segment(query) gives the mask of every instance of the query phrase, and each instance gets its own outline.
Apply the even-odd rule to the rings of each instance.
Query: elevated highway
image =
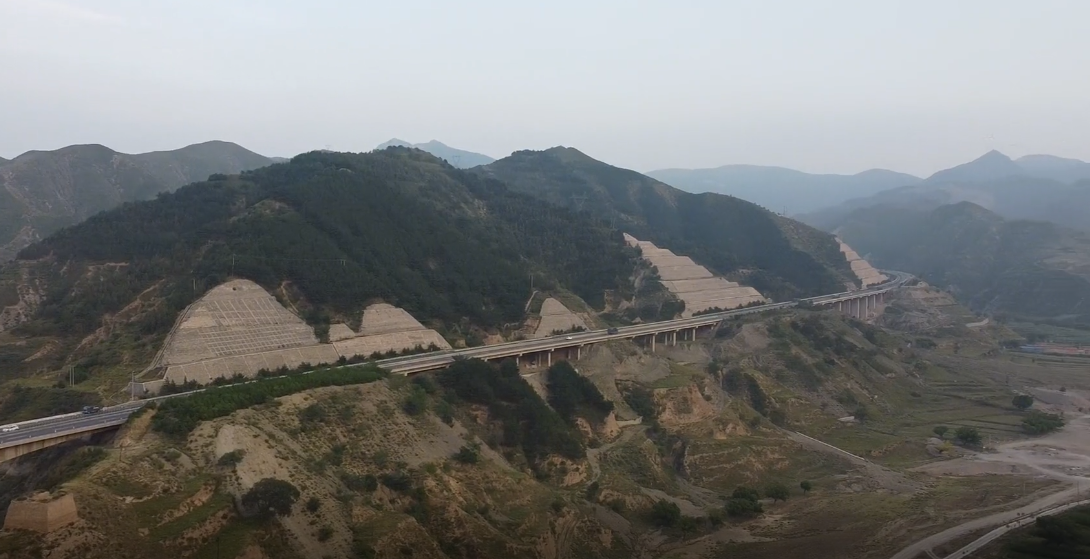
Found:
[[[830,307],[860,318],[888,293],[903,286],[913,276],[900,272],[885,272],[892,278],[888,282],[865,289],[785,302],[768,304],[686,318],[543,338],[379,360],[375,363],[395,374],[406,375],[445,368],[457,359],[505,360],[514,358],[521,366],[532,368],[550,366],[555,359],[579,360],[585,346],[616,340],[633,340],[654,351],[659,344],[675,345],[679,341],[695,341],[702,330],[714,331],[722,321],[742,316],[790,308],[797,306]],[[0,431],[0,463],[22,455],[123,425],[132,413],[149,402],[174,397],[184,397],[195,392],[132,401],[91,414],[75,413],[42,418],[5,426],[5,430],[15,426],[16,430]]]

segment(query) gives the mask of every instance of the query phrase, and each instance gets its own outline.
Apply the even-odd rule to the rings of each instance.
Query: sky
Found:
[[[229,140],[268,156],[289,156],[316,148],[366,152],[392,136],[415,143],[433,140],[500,158],[516,150],[568,146],[615,165],[643,171],[669,167],[711,167],[728,164],[778,165],[810,172],[847,173],[883,168],[923,175],[970,160],[994,148],[1014,157],[1037,152],[1090,160],[1090,50],[1084,41],[1090,3],[1083,0],[893,1],[803,0],[731,1],[553,0],[549,2],[400,0],[395,2],[332,0],[0,0],[0,156],[9,158],[31,149],[54,149],[76,143],[98,143],[128,153],[175,148],[212,139]]]

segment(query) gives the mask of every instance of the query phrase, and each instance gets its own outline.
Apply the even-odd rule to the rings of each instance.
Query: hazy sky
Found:
[[[1090,49],[1085,42],[1090,3],[1084,0],[744,1],[553,0],[549,2],[489,1],[199,0],[0,0],[0,157],[76,143],[101,143],[126,153],[172,148],[213,138],[234,141],[263,154],[285,156],[320,147],[363,152],[394,136],[417,143],[432,139],[498,157],[519,149],[569,145],[610,163],[643,171],[665,167],[701,167],[735,163],[781,165],[813,172],[856,172],[876,166],[924,175],[997,149],[1013,156],[1042,152],[1090,160]]]

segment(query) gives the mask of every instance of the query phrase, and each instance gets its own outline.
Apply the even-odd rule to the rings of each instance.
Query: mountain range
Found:
[[[486,155],[450,147],[436,140],[423,143],[414,144],[395,138],[376,146],[376,150],[382,150],[392,146],[411,147],[422,150],[448,162],[455,167],[464,169],[492,163],[495,159]]]
[[[271,164],[270,160],[233,143],[214,141],[189,146],[177,150],[134,154],[120,153],[101,145],[75,145],[52,151],[30,151],[0,165],[0,262],[8,260],[29,243],[67,226],[75,224],[96,213],[130,201],[143,200],[217,173],[235,173]]]
[[[919,183],[921,179],[911,175],[880,169],[875,169],[852,175],[822,174],[812,174],[780,167],[745,165],[729,165],[706,169],[663,169],[646,173],[652,177],[686,191],[696,193],[711,192],[733,196],[753,202],[774,211],[794,214],[808,212],[850,199],[870,195],[887,189]]]
[[[908,208],[933,209],[943,205],[967,201],[988,209],[1006,218],[1050,221],[1067,227],[1090,230],[1090,163],[1044,155],[1033,155],[1014,160],[995,150],[971,162],[938,172],[921,182],[846,201],[823,209],[798,216],[802,221],[827,230],[834,230],[853,210],[882,205]]]

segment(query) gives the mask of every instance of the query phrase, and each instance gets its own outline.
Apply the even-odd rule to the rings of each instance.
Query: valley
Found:
[[[1090,389],[1079,366],[1005,350],[1018,334],[908,274],[877,270],[848,231],[840,239],[747,203],[712,194],[691,195],[564,148],[516,154],[477,169],[462,171],[421,151],[394,146],[368,154],[311,153],[258,171],[209,178],[148,202],[117,208],[31,246],[0,272],[6,304],[0,350],[12,366],[1,387],[0,416],[10,423],[72,411],[77,413],[0,434],[9,455],[1,465],[0,500],[17,512],[0,538],[0,553],[80,557],[209,556],[278,557],[784,557],[888,558],[952,552],[988,527],[1078,496],[1077,473],[1052,470],[1058,458],[1022,452],[1046,444],[1078,460],[1078,417],[1044,439],[1034,430],[1054,412],[1076,414]],[[290,502],[270,517],[243,505],[268,481],[290,488]],[[15,450],[42,436],[59,444],[23,455]],[[1033,394],[1031,411],[1011,405],[1017,394]],[[135,243],[111,242],[121,230],[137,233]],[[125,399],[168,395],[144,408]],[[82,417],[79,408],[118,404]],[[44,524],[29,520],[35,514],[60,515]]]

